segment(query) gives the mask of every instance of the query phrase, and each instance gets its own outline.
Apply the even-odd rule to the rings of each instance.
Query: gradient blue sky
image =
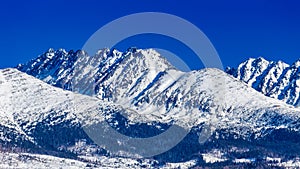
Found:
[[[202,30],[212,42],[219,54],[224,66],[234,66],[248,58],[262,56],[271,60],[282,60],[288,63],[292,63],[300,57],[300,1],[294,0],[259,0],[245,1],[237,0],[231,1],[211,0],[207,1],[197,0],[113,0],[106,1],[94,0],[29,0],[25,1],[8,0],[1,1],[0,10],[0,39],[1,56],[0,68],[13,67],[19,63],[23,63],[37,56],[50,48],[80,49],[89,37],[102,26],[111,21],[125,15],[140,12],[163,12],[173,14],[183,18],[194,24]]]

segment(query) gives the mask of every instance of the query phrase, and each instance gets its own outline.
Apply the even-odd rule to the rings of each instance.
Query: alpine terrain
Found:
[[[283,63],[268,62],[262,59],[258,59],[230,71],[236,78],[221,70],[210,68],[188,72],[181,72],[171,65],[166,59],[153,49],[141,49],[131,48],[124,52],[113,49],[101,49],[93,56],[84,51],[71,51],[50,49],[43,54],[25,64],[21,64],[16,67],[0,70],[0,149],[0,167],[9,168],[73,168],[193,168],[203,166],[215,168],[224,167],[260,167],[264,168],[299,167],[300,137],[300,109],[294,107],[298,102],[299,92],[297,82],[299,75],[296,62],[292,67]],[[144,146],[138,148],[130,141],[143,140],[138,143]],[[117,134],[123,135],[125,139],[114,139]],[[170,146],[173,139],[180,138],[175,145]],[[156,142],[146,142],[152,138],[158,138]],[[177,131],[168,135],[174,126]],[[166,151],[158,152],[168,146]],[[251,86],[258,86],[254,90]]]
[[[237,78],[245,82],[250,86],[267,96],[281,100],[287,103],[298,107],[300,104],[300,60],[298,60],[291,65],[289,65],[281,61],[268,61],[261,57],[257,58],[258,59],[251,58],[240,64],[237,69],[233,68],[228,68],[227,72]]]

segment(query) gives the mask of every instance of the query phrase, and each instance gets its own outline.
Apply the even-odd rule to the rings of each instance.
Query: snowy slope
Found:
[[[131,97],[131,96],[141,92],[141,90],[155,78],[158,73],[165,70],[173,67],[158,53],[151,49],[143,50],[132,48],[123,53],[116,50],[112,50],[106,49],[99,50],[93,57],[89,56],[86,52],[79,50],[75,52],[71,51],[67,52],[63,49],[56,50],[50,49],[45,53],[41,55],[36,59],[32,60],[24,65],[17,65],[19,70],[42,80],[52,85],[60,87],[65,89],[72,90],[72,83],[81,83],[81,86],[89,86],[89,83],[95,83],[98,97],[103,99],[116,101],[115,96]],[[81,93],[91,95],[95,93],[89,93],[89,89],[82,89]],[[87,77],[90,79],[83,79]],[[138,81],[140,83],[133,83]]]
[[[72,93],[49,85],[33,77],[23,73],[15,69],[5,69],[0,71],[0,89],[1,93],[0,100],[0,110],[1,114],[0,125],[6,127],[2,133],[1,131],[1,141],[6,143],[2,145],[10,144],[8,147],[16,146],[14,147],[29,148],[39,152],[50,151],[62,151],[63,154],[82,153],[79,151],[72,151],[71,149],[79,140],[84,139],[90,143],[89,139],[85,132],[83,131],[82,126],[87,126],[99,122],[104,121],[105,115],[117,111],[122,111],[120,108],[112,104],[105,103],[98,100],[98,99],[87,96]],[[10,138],[15,139],[11,146]],[[99,147],[94,146],[94,150],[98,151]],[[26,141],[17,140],[19,137]],[[29,146],[27,142],[31,143]]]
[[[78,51],[76,55],[78,60],[74,59],[73,52],[66,52],[61,49],[57,51],[50,50],[36,59],[31,61],[24,65],[19,65],[18,69],[34,76],[46,82],[56,86],[72,90],[71,83],[77,84],[83,80],[96,86],[92,94],[89,89],[84,88],[90,84],[79,86],[83,88],[79,92],[84,94],[93,95],[102,100],[108,100],[120,104],[124,107],[137,111],[137,116],[131,115],[132,120],[143,121],[146,119],[150,119],[162,122],[178,121],[183,124],[179,119],[189,116],[195,117],[192,122],[184,124],[188,128],[195,126],[212,118],[217,122],[219,119],[225,122],[219,124],[227,126],[226,120],[232,122],[232,126],[240,123],[249,125],[249,130],[241,133],[245,133],[263,128],[274,127],[273,124],[280,125],[280,122],[272,121],[271,117],[279,114],[283,116],[287,114],[296,118],[296,110],[276,100],[267,98],[234,79],[229,76],[225,73],[216,69],[207,69],[185,73],[178,71],[153,49],[136,49],[132,48],[124,53],[119,52],[116,50],[102,49],[93,57],[88,56],[84,51]],[[261,63],[255,63],[263,70],[265,61],[261,59]],[[69,73],[63,65],[69,65],[67,69],[74,70]],[[138,118],[139,114],[146,115],[147,118]],[[71,57],[73,66],[69,61]],[[287,127],[289,124],[282,124]],[[282,63],[282,67],[287,66]],[[61,64],[61,60],[65,61]],[[60,83],[62,81],[67,83]]]
[[[291,65],[289,65],[281,61],[276,62],[272,61],[268,61],[261,57],[256,59],[251,58],[240,64],[237,69],[232,68],[227,70],[228,73],[241,80],[245,82],[250,86],[267,96],[281,100],[287,103],[295,106],[299,106],[300,98],[299,93],[300,95],[300,60],[297,61]]]
[[[213,148],[232,149],[234,145],[239,145],[240,141],[246,142],[236,149],[246,148],[260,152],[256,156],[266,155],[267,152],[280,155],[281,151],[291,152],[299,149],[284,145],[298,146],[300,121],[298,120],[300,115],[299,110],[278,100],[267,97],[253,89],[244,83],[217,69],[205,69],[186,73],[178,71],[154,50],[131,49],[124,53],[119,52],[115,50],[111,51],[107,49],[100,50],[95,57],[89,57],[84,51],[72,52],[66,52],[62,49],[57,51],[51,50],[24,65],[19,65],[18,69],[34,76],[52,85],[77,92],[95,97],[85,96],[55,88],[14,69],[2,70],[2,81],[12,87],[12,93],[17,96],[3,97],[6,102],[12,102],[15,107],[1,111],[13,110],[16,115],[11,117],[15,123],[21,126],[21,130],[30,138],[36,138],[30,134],[36,121],[44,126],[43,120],[52,125],[68,123],[63,126],[71,126],[72,130],[80,128],[79,122],[84,121],[84,125],[92,125],[117,112],[123,112],[129,121],[124,124],[117,118],[113,120],[119,130],[130,135],[126,130],[135,130],[143,126],[140,133],[151,133],[154,124],[174,124],[192,131],[177,146],[164,154],[154,157],[160,161],[186,161],[201,157]],[[85,134],[80,132],[71,138],[87,139]],[[218,157],[222,159],[235,160],[228,152],[225,157]],[[70,112],[75,106],[78,113]],[[66,142],[62,141],[55,147],[59,147]],[[271,146],[276,141],[277,149]],[[77,98],[75,103],[71,101],[73,97]],[[256,144],[260,145],[256,147],[248,148]],[[203,147],[199,142],[208,146]],[[75,150],[69,146],[68,150]],[[57,131],[64,130],[58,127]],[[38,132],[36,136],[41,136]],[[281,137],[285,135],[290,137]],[[133,132],[137,136],[141,136]]]

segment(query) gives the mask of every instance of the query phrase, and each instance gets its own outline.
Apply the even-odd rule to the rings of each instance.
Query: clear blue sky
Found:
[[[294,0],[259,0],[245,1],[237,0],[233,1],[227,0],[156,0],[111,0],[107,1],[95,0],[27,0],[25,1],[7,0],[0,3],[0,39],[1,59],[0,68],[11,67],[29,60],[36,57],[51,47],[53,48],[80,49],[89,37],[102,26],[111,21],[125,15],[140,12],[164,12],[176,15],[185,19],[191,22],[200,28],[209,38],[217,50],[222,60],[224,66],[235,66],[242,61],[249,57],[254,57],[263,56],[268,59],[275,60],[282,60],[286,62],[291,63],[300,57],[300,1]]]

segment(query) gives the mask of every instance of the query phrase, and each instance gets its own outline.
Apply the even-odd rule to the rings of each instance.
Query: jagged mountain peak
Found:
[[[292,67],[299,68],[300,66],[300,58],[292,64]]]
[[[169,66],[171,66],[171,64],[163,57],[156,51],[153,49],[138,49],[135,47],[130,47],[132,48],[128,48],[125,52],[121,52],[116,49],[103,48],[103,49],[98,50],[95,55],[91,54],[90,55],[86,52],[83,50],[78,50],[74,52],[74,50],[65,51],[67,50],[61,48],[57,50],[50,48],[44,53],[38,56],[37,58],[33,59],[25,64],[19,64],[16,68],[26,72],[25,68],[30,69],[30,67],[32,67],[36,65],[42,65],[37,63],[42,62],[52,61],[56,63],[56,65],[60,65],[62,63],[57,63],[57,60],[76,60],[78,56],[91,57],[96,57],[101,60],[99,61],[105,62],[106,59],[116,57],[115,60],[122,55],[126,57],[132,55],[141,57],[146,60],[151,60],[158,63],[161,61]],[[35,69],[41,69],[44,67],[35,67]]]
[[[227,68],[226,72],[243,81],[258,91],[261,92],[267,96],[279,99],[289,104],[296,106],[298,105],[300,100],[299,96],[300,90],[300,82],[299,80],[300,76],[299,72],[300,62],[299,60],[290,65],[282,61],[269,61],[263,58],[259,58],[255,59],[252,58],[242,63],[236,68]]]
[[[17,68],[22,71],[34,76],[52,85],[63,88],[68,90],[72,90],[72,84],[76,83],[74,76],[80,72],[84,73],[86,78],[89,78],[88,82],[94,81],[95,84],[98,84],[95,89],[99,96],[99,98],[113,99],[111,93],[112,89],[112,85],[108,86],[106,85],[110,83],[115,83],[115,85],[123,85],[123,89],[126,85],[131,91],[122,91],[126,93],[118,93],[121,95],[132,95],[132,92],[141,91],[143,85],[133,84],[138,78],[141,83],[147,83],[154,80],[155,77],[160,73],[170,69],[175,69],[166,59],[153,49],[144,49],[130,48],[125,52],[121,52],[115,49],[102,48],[94,56],[90,56],[85,52],[81,50],[76,52],[70,52],[66,53],[58,50],[45,53],[23,65],[18,65]],[[84,89],[85,93],[89,93],[88,89]],[[126,81],[122,79],[126,77]]]
[[[245,62],[251,61],[249,62],[262,63],[260,62],[265,63],[270,62],[268,61],[262,56],[260,56],[256,58],[252,57],[250,58]]]

